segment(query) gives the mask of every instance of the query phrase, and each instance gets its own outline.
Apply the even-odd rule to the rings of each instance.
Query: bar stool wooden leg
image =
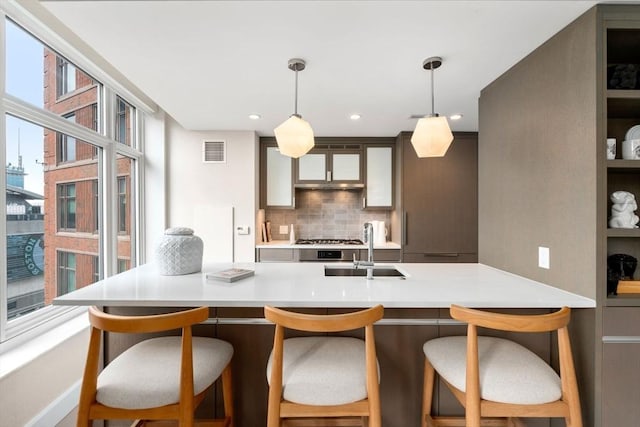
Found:
[[[234,427],[233,421],[234,417],[233,403],[231,362],[225,368],[221,374],[222,382],[223,395],[224,407],[225,423],[225,427]]]
[[[424,371],[423,398],[422,407],[421,427],[431,427],[431,413],[430,415],[431,410],[434,382],[435,372],[433,366],[429,362],[427,358],[425,358]]]

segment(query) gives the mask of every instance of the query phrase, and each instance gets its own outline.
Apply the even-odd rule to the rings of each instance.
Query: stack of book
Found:
[[[262,230],[262,241],[266,243],[272,241],[271,224],[269,220],[267,220],[263,222],[261,226]]]

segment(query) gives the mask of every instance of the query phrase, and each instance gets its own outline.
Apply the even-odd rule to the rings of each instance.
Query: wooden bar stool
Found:
[[[273,348],[267,366],[267,378],[270,386],[268,404],[268,427],[280,427],[282,420],[300,420],[306,425],[326,425],[304,423],[314,418],[334,418],[341,426],[354,425],[363,425],[367,418],[369,427],[381,427],[379,387],[379,369],[376,356],[373,323],[383,318],[383,307],[379,305],[372,308],[351,313],[335,315],[312,315],[290,312],[267,306],[264,311],[266,319],[276,323]],[[336,336],[321,336],[299,337],[284,339],[284,328],[310,332],[330,333],[365,328],[365,339]],[[356,422],[351,425],[344,422]]]
[[[82,384],[78,411],[77,426],[87,427],[92,425],[92,419],[176,420],[179,427],[190,427],[194,425],[194,411],[218,378],[222,377],[225,418],[209,425],[233,427],[233,417],[231,375],[231,360],[234,350],[229,343],[214,338],[192,337],[192,326],[207,319],[209,314],[208,307],[203,307],[167,314],[143,316],[120,316],[107,314],[94,307],[89,307],[89,316],[91,328],[89,349]],[[182,329],[182,336],[166,336],[147,339],[126,350],[104,368],[98,376],[102,331],[122,333],[149,333],[174,330]]]
[[[451,305],[450,312],[452,318],[468,323],[467,335],[436,338],[424,343],[425,363],[422,426],[457,426],[478,427],[482,425],[490,425],[523,426],[518,417],[564,418],[568,427],[582,427],[582,422],[579,396],[567,326],[570,319],[570,309],[565,307],[551,314],[537,315],[518,315],[493,313]],[[511,340],[477,335],[477,327],[513,332],[538,333],[557,331],[560,375],[555,372],[546,362],[529,350]],[[431,409],[435,371],[465,409],[465,418],[458,423],[450,417],[431,417]]]

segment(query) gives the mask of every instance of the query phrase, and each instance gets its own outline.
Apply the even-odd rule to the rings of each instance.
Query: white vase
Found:
[[[202,267],[203,249],[203,242],[201,238],[195,235],[192,229],[184,227],[174,227],[166,230],[156,247],[155,251],[155,255],[160,275],[181,275],[193,273],[201,271]]]

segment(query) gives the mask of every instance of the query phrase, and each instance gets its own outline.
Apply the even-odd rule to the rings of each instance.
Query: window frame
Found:
[[[56,99],[64,97],[68,94],[74,92],[77,88],[77,72],[76,74],[77,67],[67,59],[58,55],[56,59]],[[73,71],[73,77],[72,79],[69,72]]]
[[[77,217],[76,212],[77,206],[76,201],[77,197],[76,186],[76,182],[65,182],[56,184],[56,203],[57,225],[57,231],[68,231],[75,232],[77,225]],[[73,214],[73,222],[71,225],[69,217]],[[71,208],[71,203],[73,203],[73,213],[70,212]],[[73,195],[69,194],[71,189],[73,189]]]
[[[44,22],[29,10],[40,5],[26,5],[14,0],[8,0],[0,5],[0,43],[5,41],[6,19],[10,20],[59,56],[65,59],[76,69],[80,69],[96,81],[99,85],[96,106],[99,114],[94,114],[96,132],[88,129],[46,110],[6,93],[5,84],[5,55],[0,55],[0,138],[5,145],[6,137],[6,115],[10,115],[96,146],[100,185],[99,203],[101,215],[98,233],[102,236],[100,245],[101,277],[107,277],[117,272],[117,245],[116,220],[110,212],[115,212],[116,196],[116,173],[114,166],[118,152],[134,159],[131,179],[136,188],[132,188],[129,205],[136,216],[130,219],[131,240],[136,243],[132,253],[131,266],[144,262],[143,231],[139,216],[144,210],[140,196],[143,192],[142,181],[139,176],[144,167],[144,154],[141,149],[144,145],[143,135],[140,131],[144,123],[144,115],[156,112],[156,106],[149,98],[128,82],[121,82],[108,64],[106,71],[95,60],[97,55],[90,53],[88,58],[83,50],[77,48],[81,42],[78,38],[66,39],[58,34],[50,22]],[[33,313],[11,321],[7,321],[7,297],[6,248],[0,248],[0,353],[25,340],[33,338],[78,314],[83,308],[57,306],[47,306]],[[131,147],[114,140],[115,122],[114,113],[108,111],[116,96],[126,100],[135,113],[132,123]],[[6,221],[0,221],[0,238],[6,238]],[[0,154],[0,160],[6,160],[6,149],[4,144]],[[6,176],[1,176],[0,183],[6,187]],[[6,192],[2,192],[2,197],[6,200]]]
[[[57,295],[63,295],[77,289],[77,279],[76,275],[77,267],[77,258],[74,252],[58,250],[56,254],[56,283]],[[70,284],[69,279],[71,272],[73,273],[73,289],[69,289]],[[71,259],[73,260],[73,268],[68,264]]]

